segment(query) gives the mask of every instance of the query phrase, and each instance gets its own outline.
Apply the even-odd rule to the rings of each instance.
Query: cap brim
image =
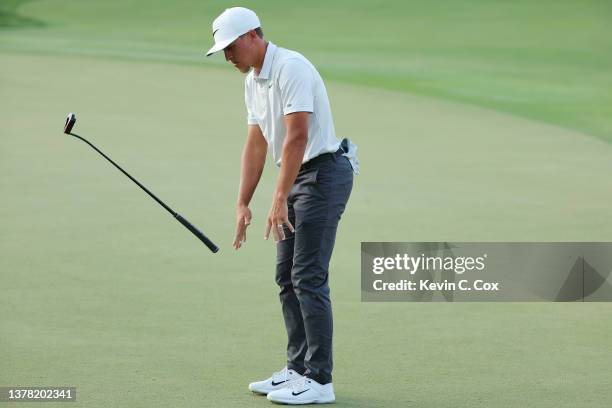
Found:
[[[225,48],[238,38],[238,35],[237,37],[215,43],[213,47],[209,49],[207,53],[206,54],[207,57],[215,53],[224,49]]]

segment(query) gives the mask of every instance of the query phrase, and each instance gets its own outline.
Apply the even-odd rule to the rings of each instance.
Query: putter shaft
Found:
[[[144,191],[167,211],[176,219],[199,239],[214,253],[218,252],[219,248],[195,226],[182,216],[167,205],[160,199],[110,158],[89,141],[75,133],[69,131],[64,133],[66,133],[79,139],[86,143],[135,183]]]

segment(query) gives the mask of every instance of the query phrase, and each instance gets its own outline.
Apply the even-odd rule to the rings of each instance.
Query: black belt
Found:
[[[348,141],[345,139],[341,143],[340,148],[335,152],[324,153],[311,159],[307,162],[301,165],[300,170],[308,169],[312,168],[317,165],[326,161],[342,156],[348,149],[346,146]]]

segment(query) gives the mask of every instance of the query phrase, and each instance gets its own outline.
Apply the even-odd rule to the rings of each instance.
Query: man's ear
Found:
[[[258,36],[255,30],[254,29],[249,31],[248,30],[247,34],[249,38],[249,39],[253,39],[258,38]]]

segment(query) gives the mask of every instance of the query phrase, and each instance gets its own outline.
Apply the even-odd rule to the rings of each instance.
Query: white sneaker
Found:
[[[256,393],[263,394],[267,394],[273,391],[278,390],[286,386],[290,382],[301,378],[303,376],[293,370],[284,367],[281,371],[273,373],[272,377],[262,381],[254,382],[249,384],[249,390]]]
[[[307,377],[303,377],[291,382],[284,388],[268,393],[267,399],[273,402],[278,403],[295,405],[321,403],[331,403],[335,401],[335,397],[332,383],[322,385],[315,381]]]

